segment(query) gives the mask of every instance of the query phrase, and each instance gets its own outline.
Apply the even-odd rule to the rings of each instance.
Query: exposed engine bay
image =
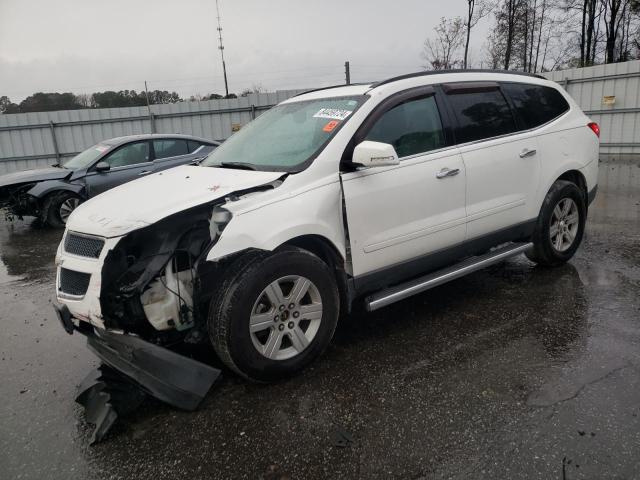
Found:
[[[249,194],[275,188],[283,181],[279,181],[237,193],[230,196],[174,214],[154,224],[132,232],[124,237],[106,257],[102,270],[100,303],[105,328],[133,333],[159,344],[169,344],[179,341],[197,343],[206,339],[206,320],[209,302],[215,290],[215,282],[227,262],[205,262],[206,256],[232,218],[232,214],[223,206],[228,202],[236,201]]]

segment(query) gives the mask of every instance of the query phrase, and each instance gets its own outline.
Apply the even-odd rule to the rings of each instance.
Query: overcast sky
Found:
[[[0,95],[7,95],[16,103],[35,91],[69,91],[83,93],[106,90],[143,89],[146,78],[150,89],[174,90],[186,97],[195,93],[224,93],[217,39],[215,0],[0,0]],[[351,61],[352,81],[367,81],[419,70],[424,62],[420,55],[424,41],[442,16],[465,15],[467,0],[219,0],[230,92],[238,92],[255,84],[269,90],[312,87],[344,82],[344,60]],[[487,25],[480,25],[472,39],[472,56],[479,60]]]

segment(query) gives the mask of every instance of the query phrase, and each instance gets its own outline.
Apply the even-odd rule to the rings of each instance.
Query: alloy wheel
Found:
[[[79,204],[79,199],[75,198],[68,198],[60,205],[59,212],[60,218],[65,225],[71,213],[76,209]]]
[[[570,198],[563,198],[556,205],[551,216],[549,236],[554,249],[560,252],[565,252],[573,245],[579,228],[579,214],[578,207],[574,200]]]
[[[300,354],[309,346],[318,332],[322,319],[322,300],[318,289],[313,282],[302,276],[292,275],[277,279],[268,285],[261,293],[251,309],[249,327],[252,341],[255,348],[264,356],[272,360],[285,360]]]

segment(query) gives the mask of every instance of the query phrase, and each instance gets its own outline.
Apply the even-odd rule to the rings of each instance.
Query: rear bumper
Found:
[[[136,336],[94,328],[86,322],[80,322],[76,325],[67,306],[54,303],[54,309],[66,332],[72,334],[76,331],[86,336],[88,348],[106,364],[131,379],[146,392],[158,399],[183,410],[195,410],[199,405],[220,375],[219,370],[144,340]]]

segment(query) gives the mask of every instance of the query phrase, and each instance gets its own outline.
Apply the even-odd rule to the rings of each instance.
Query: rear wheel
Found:
[[[216,352],[227,366],[247,379],[266,382],[289,376],[299,371],[324,352],[332,337],[337,323],[339,308],[338,291],[334,277],[326,264],[312,253],[299,249],[289,249],[269,254],[256,253],[241,259],[230,267],[216,297],[212,301],[208,322],[211,341]]]
[[[526,252],[527,257],[538,264],[546,266],[557,266],[567,262],[576,252],[582,240],[586,218],[586,207],[583,192],[574,183],[558,179],[553,185],[544,200],[533,237],[533,248]]]
[[[63,191],[51,194],[45,201],[43,211],[43,220],[50,226],[56,228],[63,228],[72,212],[78,207],[81,202],[80,197],[70,192]]]

